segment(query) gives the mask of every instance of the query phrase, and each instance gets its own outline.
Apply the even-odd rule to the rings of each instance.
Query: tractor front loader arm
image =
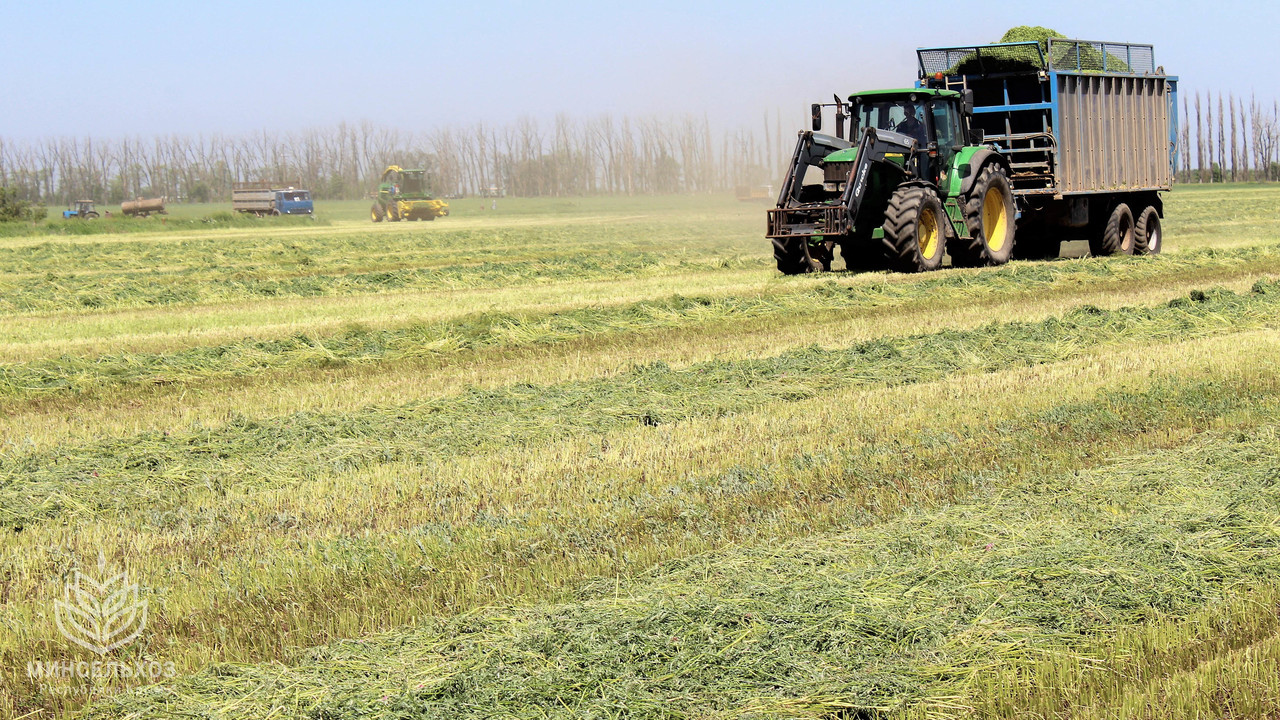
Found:
[[[851,172],[841,203],[848,211],[848,226],[852,227],[857,222],[859,210],[865,197],[868,178],[873,164],[881,164],[895,174],[906,175],[906,165],[916,150],[917,140],[910,136],[887,130],[878,130],[870,127],[865,130],[859,146],[854,167]],[[901,165],[889,161],[890,155],[896,155],[904,159]]]
[[[846,236],[850,234],[866,193],[868,179],[874,164],[883,165],[891,173],[906,176],[905,166],[915,151],[917,141],[912,137],[891,131],[868,128],[863,133],[843,194],[818,202],[809,201],[803,183],[804,172],[832,153],[852,147],[847,141],[807,131],[800,133],[796,149],[779,197],[777,207],[768,211],[767,238]],[[888,161],[895,152],[904,161],[900,164]]]

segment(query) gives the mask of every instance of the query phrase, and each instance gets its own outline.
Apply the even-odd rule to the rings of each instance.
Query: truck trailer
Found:
[[[940,268],[945,253],[955,266],[999,265],[1012,258],[1057,255],[1062,240],[1087,239],[1093,255],[1158,253],[1162,246],[1160,193],[1170,189],[1176,161],[1176,79],[1155,65],[1151,45],[1054,39],[1046,41],[918,49],[919,73],[915,87],[854,93],[847,101],[812,105],[813,130],[802,132],[776,207],[770,210],[767,230],[780,270],[789,274],[829,269],[836,246],[850,268],[888,267],[906,272]],[[836,107],[836,136],[820,135],[823,109]]]
[[[292,187],[278,188],[269,183],[248,182],[235,184],[232,191],[233,209],[238,212],[251,213],[260,217],[267,215],[312,215],[314,210],[309,191]]]

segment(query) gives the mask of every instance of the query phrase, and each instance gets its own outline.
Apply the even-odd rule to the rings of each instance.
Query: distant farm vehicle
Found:
[[[773,186],[768,184],[755,186],[740,185],[735,187],[735,195],[739,201],[767,201],[773,199]]]
[[[398,166],[393,165],[387,167],[382,176],[370,213],[373,222],[409,220],[423,220],[430,221],[449,214],[449,207],[447,203],[434,197],[428,192],[426,184],[426,171],[419,169],[404,169]]]
[[[1016,254],[1027,258],[1057,256],[1062,240],[1087,239],[1093,255],[1160,253],[1161,192],[1170,191],[1175,163],[1177,79],[1154,65],[1152,46],[1051,38],[1046,41],[918,49],[919,79],[914,88],[870,91],[811,107],[814,129],[802,132],[775,208],[768,211],[767,231],[779,270],[787,274],[829,270],[837,246],[848,267],[916,272],[938,269],[947,253],[955,266],[1001,265]],[[835,106],[836,137],[820,134],[823,108]],[[851,120],[846,141],[844,120]]]
[[[97,219],[101,216],[95,209],[95,202],[91,200],[78,200],[75,204],[75,209],[69,208],[63,211],[62,215],[64,219],[79,219],[90,220]]]
[[[124,215],[132,217],[149,217],[152,213],[161,214],[167,214],[165,207],[165,197],[147,199],[139,198],[135,200],[123,202],[121,206],[121,210]]]
[[[259,182],[234,183],[232,192],[233,210],[237,212],[253,214],[259,217],[286,215],[314,215],[314,205],[308,190],[291,187],[281,188],[272,183]]]

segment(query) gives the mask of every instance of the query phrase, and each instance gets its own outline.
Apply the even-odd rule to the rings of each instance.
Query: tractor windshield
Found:
[[[424,175],[421,173],[405,173],[402,178],[401,187],[401,192],[407,194],[419,194],[424,192],[423,181]]]
[[[927,142],[923,113],[923,103],[914,102],[908,99],[887,99],[857,102],[853,108],[852,119],[851,137],[858,137],[867,127],[898,132],[915,137],[923,147]]]

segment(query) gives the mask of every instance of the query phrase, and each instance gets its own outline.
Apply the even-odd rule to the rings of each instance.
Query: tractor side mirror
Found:
[[[816,132],[822,130],[822,105],[817,103],[811,104],[811,112],[812,130]]]
[[[985,141],[985,131],[980,128],[970,128],[969,133],[969,145],[982,145]]]
[[[971,116],[973,113],[975,105],[974,100],[974,93],[972,89],[965,89],[963,93],[963,110],[966,115]]]

